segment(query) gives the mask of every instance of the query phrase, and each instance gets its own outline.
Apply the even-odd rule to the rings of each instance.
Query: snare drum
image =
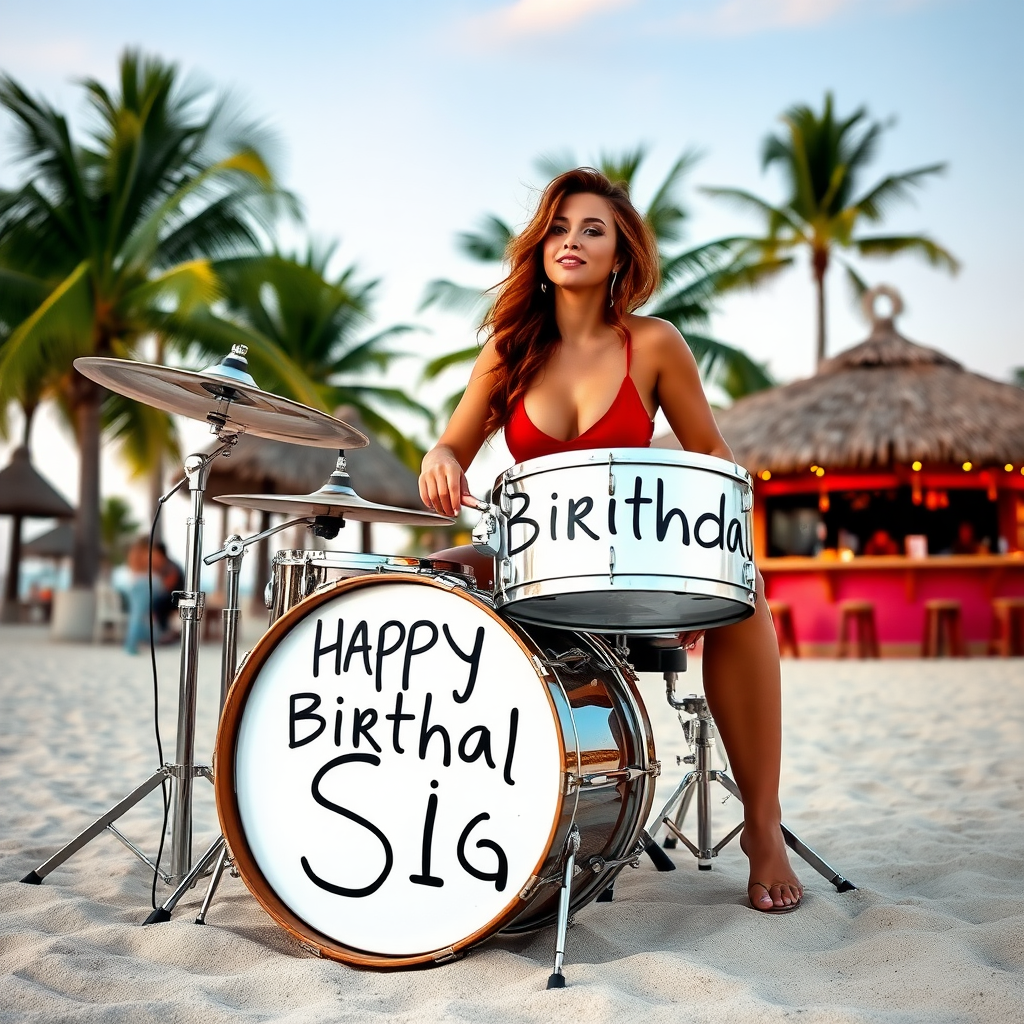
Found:
[[[269,610],[271,623],[319,588],[338,580],[369,574],[413,573],[450,578],[469,588],[476,586],[474,570],[471,566],[446,560],[377,554],[295,549],[278,551],[273,557],[272,576],[265,590],[265,603]]]
[[[629,667],[597,636],[548,630],[526,631],[499,618],[478,595],[427,575],[362,575],[322,588],[278,618],[245,661],[227,698],[217,740],[215,782],[219,820],[239,873],[254,896],[279,924],[315,953],[359,966],[400,967],[450,959],[500,930],[525,931],[553,922],[557,910],[562,850],[580,834],[571,908],[579,908],[606,888],[622,865],[642,852],[658,768],[649,721]]]
[[[519,621],[608,633],[651,634],[722,626],[751,616],[756,598],[752,540],[752,481],[744,468],[714,457],[678,451],[648,448],[591,450],[554,454],[518,464],[499,477],[493,490],[490,539],[474,534],[497,553],[494,602],[497,609]]]

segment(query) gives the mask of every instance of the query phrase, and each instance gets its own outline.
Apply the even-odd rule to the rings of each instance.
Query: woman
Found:
[[[684,449],[733,460],[704,395],[695,361],[679,331],[664,321],[631,313],[649,299],[658,285],[658,253],[654,237],[628,199],[628,191],[592,169],[579,168],[551,181],[531,222],[509,246],[510,271],[483,326],[488,336],[463,397],[437,445],[424,457],[419,487],[425,504],[447,515],[457,515],[469,492],[464,472],[488,436],[502,428],[515,461],[555,452],[607,446],[648,446],[653,434],[653,417],[660,406]],[[790,865],[780,827],[781,691],[777,642],[758,574],[756,613],[746,621],[707,632],[704,643],[703,670],[706,697],[724,742],[743,798],[745,824],[740,843],[750,863],[749,901],[756,910],[779,913],[796,908],[803,891]],[[443,554],[475,565],[481,585],[491,585],[492,563],[468,548]]]

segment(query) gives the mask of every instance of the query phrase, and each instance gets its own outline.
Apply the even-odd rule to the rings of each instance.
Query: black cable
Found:
[[[163,498],[157,504],[149,536],[148,560],[149,634],[154,706],[154,728],[158,758],[158,767],[162,767],[164,763],[159,718],[159,686],[155,647],[155,632],[153,600],[154,596],[153,579],[153,553],[156,531],[163,505]],[[167,787],[168,779],[161,780],[161,790],[163,802],[163,813],[159,844],[155,862],[151,892],[151,907],[156,910],[156,888],[160,872],[159,868],[164,846],[169,812],[169,797]]]
[[[158,767],[162,768],[164,764],[159,718],[159,686],[155,647],[155,636],[153,602],[153,553],[156,531],[164,503],[168,500],[187,482],[187,478],[181,478],[172,489],[158,499],[149,537],[148,556],[149,631],[151,664],[154,698],[154,728],[158,758]],[[151,907],[156,910],[156,888],[160,873],[159,869],[165,842],[169,812],[169,797],[167,789],[168,778],[161,781],[161,790],[163,802],[163,813],[159,845],[154,865],[153,878],[151,890]]]

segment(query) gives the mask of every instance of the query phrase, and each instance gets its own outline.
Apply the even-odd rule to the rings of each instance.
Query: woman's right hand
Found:
[[[465,497],[471,497],[466,477],[459,462],[449,447],[445,445],[438,445],[426,454],[422,462],[419,484],[420,495],[425,505],[444,515],[455,517],[459,514]]]

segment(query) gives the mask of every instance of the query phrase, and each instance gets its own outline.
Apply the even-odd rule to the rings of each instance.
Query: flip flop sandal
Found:
[[[763,908],[754,904],[750,897],[748,891],[748,900],[752,909],[760,913],[769,914],[783,914],[792,912],[798,909],[802,901],[802,897],[792,904],[779,907]],[[749,884],[748,889],[753,886],[761,886],[770,897],[770,887],[760,882],[755,881]]]

